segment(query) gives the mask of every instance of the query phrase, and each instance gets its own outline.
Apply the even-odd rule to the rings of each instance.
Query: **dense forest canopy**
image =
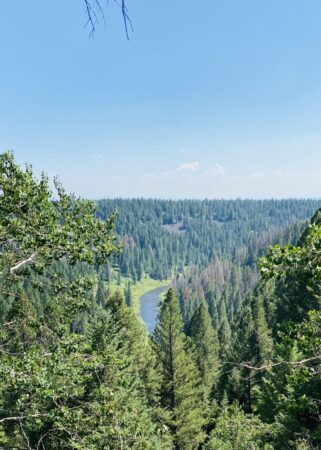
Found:
[[[117,260],[122,275],[134,278],[145,272],[154,278],[164,279],[174,276],[188,266],[195,265],[204,268],[218,258],[226,258],[235,262],[244,262],[245,253],[249,264],[253,264],[258,254],[263,252],[266,246],[275,242],[295,242],[300,235],[302,223],[311,217],[320,204],[318,200],[203,200],[184,200],[180,201],[135,199],[131,200],[116,199],[114,200],[99,200],[97,206],[97,217],[104,219],[117,210],[116,230],[123,242],[123,253]]]
[[[220,320],[223,308],[231,321],[248,293],[253,289],[258,280],[256,264],[258,257],[263,255],[267,246],[271,244],[296,243],[306,225],[306,221],[320,205],[319,200],[203,200],[183,200],[179,201],[144,199],[119,199],[109,200],[105,199],[97,202],[97,216],[104,219],[117,210],[116,230],[122,242],[122,253],[116,258],[110,260],[110,265],[123,276],[135,282],[141,280],[146,275],[158,280],[175,279],[174,283],[185,321],[190,319],[201,298],[206,298],[212,319],[217,324]],[[106,270],[101,276],[105,277]]]
[[[9,152],[0,156],[0,269],[0,447],[10,449],[131,449],[304,450],[321,448],[321,375],[321,322],[321,228],[319,202],[315,200],[252,201],[248,200],[163,201],[159,200],[105,200],[89,202],[67,194],[59,182],[55,181],[56,194],[51,194],[46,176],[36,179],[30,166],[21,169]],[[151,279],[173,281],[159,308],[156,327],[150,338],[138,315],[132,300],[131,288]],[[306,220],[313,215],[310,225]]]

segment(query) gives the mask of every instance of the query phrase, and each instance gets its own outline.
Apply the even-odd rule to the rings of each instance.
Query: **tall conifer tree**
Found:
[[[187,350],[186,337],[183,331],[183,323],[178,301],[172,289],[170,289],[161,307],[153,337],[154,348],[157,356],[158,367],[161,373],[161,403],[164,409],[170,411],[170,417],[169,424],[173,437],[175,448],[187,450],[197,448],[203,442],[204,438],[203,426],[205,425],[204,409],[202,403],[202,395],[198,370],[191,356]]]
[[[229,324],[226,312],[225,304],[223,304],[221,320],[220,329],[219,327],[218,335],[220,343],[220,356],[221,360],[225,359],[227,355],[231,340],[231,331],[230,324]]]
[[[209,399],[212,390],[218,379],[219,373],[219,344],[216,330],[214,330],[207,306],[204,300],[201,300],[200,305],[194,314],[188,328],[188,335],[191,337],[195,353],[195,358],[201,379],[205,400]]]

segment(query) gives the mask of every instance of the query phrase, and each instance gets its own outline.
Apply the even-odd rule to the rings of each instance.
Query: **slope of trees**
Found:
[[[135,281],[145,273],[156,279],[166,279],[181,273],[188,267],[194,266],[203,269],[217,260],[226,260],[237,264],[253,266],[257,257],[262,255],[266,246],[275,243],[295,243],[301,234],[303,225],[320,205],[318,200],[266,200],[262,201],[248,200],[213,200],[195,201],[191,200],[173,201],[136,199],[130,200],[116,199],[114,200],[100,200],[97,204],[97,216],[102,219],[109,217],[116,209],[118,216],[115,227],[123,243],[123,253],[112,263],[118,266],[122,276],[129,276]]]

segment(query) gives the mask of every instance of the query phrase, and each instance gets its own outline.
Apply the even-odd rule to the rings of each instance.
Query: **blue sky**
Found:
[[[42,170],[52,176],[57,174],[68,190],[89,198],[109,197],[214,198],[321,197],[321,4],[319,0],[300,1],[296,0],[247,0],[159,1],[127,0],[134,31],[127,42],[118,6],[111,2],[106,12],[106,28],[99,26],[93,39],[88,38],[83,0],[56,0],[52,2],[33,0],[29,2],[3,2],[0,20],[0,54],[1,58],[0,93],[0,151],[12,149],[20,163],[32,163],[37,174]]]

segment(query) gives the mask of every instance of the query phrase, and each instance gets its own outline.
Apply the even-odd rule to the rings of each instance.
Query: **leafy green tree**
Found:
[[[76,198],[67,194],[59,182],[55,180],[56,193],[54,200],[48,186],[48,180],[43,174],[39,181],[34,178],[31,166],[27,166],[24,171],[15,163],[12,153],[5,153],[0,155],[0,187],[2,195],[0,197],[0,240],[2,251],[0,264],[1,276],[11,280],[26,272],[30,266],[35,270],[41,271],[53,262],[63,258],[71,264],[81,261],[91,264],[100,264],[113,254],[117,248],[115,244],[116,237],[112,232],[115,215],[110,216],[105,222],[93,217],[96,208],[94,203]]]
[[[113,231],[113,217],[104,222],[94,217],[94,204],[68,196],[56,181],[57,193],[56,198],[51,198],[47,180],[43,175],[39,181],[34,178],[30,165],[24,171],[15,163],[12,154],[0,155],[0,206],[1,266],[0,369],[0,444],[13,448],[87,449],[144,448],[162,448],[162,433],[153,421],[136,352],[124,351],[133,344],[129,330],[131,323],[123,324],[120,307],[117,311],[102,299],[99,306],[92,298],[93,275],[86,267],[98,265],[119,249]],[[88,317],[88,326],[79,334],[72,325],[85,310]]]
[[[271,442],[273,438],[272,427],[262,422],[259,418],[252,415],[247,415],[241,410],[237,404],[232,404],[234,405],[224,407],[220,415],[216,420],[215,427],[211,434],[208,442],[205,446],[206,450],[274,450],[274,447],[268,442]]]
[[[320,311],[310,311],[307,318],[300,324],[289,323],[284,332],[280,334],[281,341],[276,347],[276,356],[274,364],[266,370],[263,387],[260,395],[258,407],[261,416],[265,421],[270,422],[279,427],[279,432],[275,441],[276,448],[319,448],[321,444],[320,402],[321,398],[320,393],[321,383],[320,370],[321,350],[320,327]]]
[[[32,448],[75,449],[128,448],[161,448],[160,439],[143,395],[135,361],[122,351],[126,338],[119,329],[114,317],[108,312],[97,317],[95,325],[90,331],[90,336],[86,336],[67,333],[52,346],[45,347],[34,344],[30,350],[16,357],[12,356],[2,357],[0,370],[1,376],[1,422],[4,435],[3,442],[23,449],[27,444]]]
[[[175,448],[180,449],[195,449],[202,443],[205,437],[203,429],[205,422],[199,376],[198,372],[192,357],[188,352],[185,335],[183,331],[183,323],[178,301],[171,288],[161,306],[156,327],[152,339],[157,359],[158,369],[161,374],[161,386],[160,390],[161,404],[170,414],[169,426],[173,437]]]
[[[319,309],[321,305],[320,301],[321,295],[321,283],[320,268],[321,254],[320,250],[321,230],[320,224],[312,222],[304,234],[298,246],[288,245],[283,246],[277,245],[269,248],[266,257],[262,257],[260,261],[260,271],[264,280],[275,279],[279,285],[277,292],[276,307],[276,319],[278,323],[287,322],[291,320],[298,322],[304,320],[310,310]]]

